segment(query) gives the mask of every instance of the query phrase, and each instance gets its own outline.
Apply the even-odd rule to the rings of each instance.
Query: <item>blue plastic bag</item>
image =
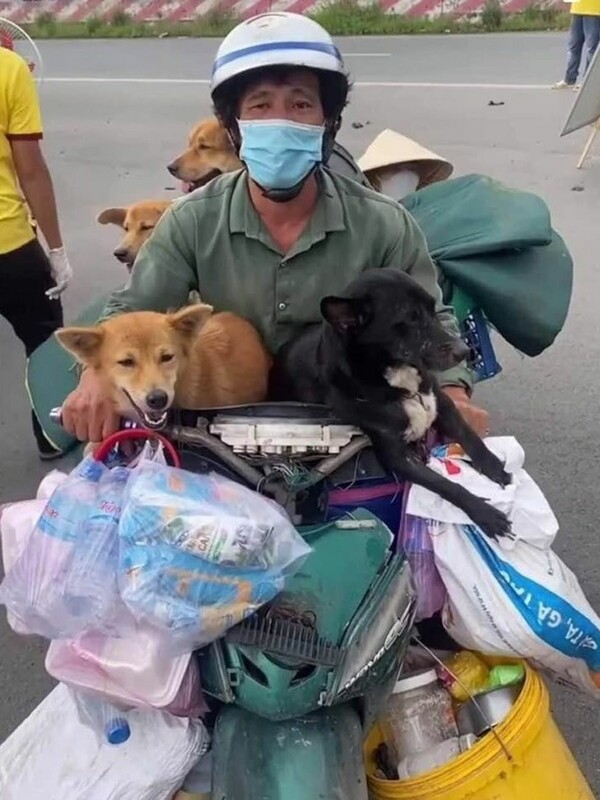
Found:
[[[257,493],[215,473],[200,475],[153,463],[141,464],[129,482],[119,529],[120,541],[119,585],[122,598],[135,616],[167,632],[174,652],[182,652],[210,643],[276,596],[285,586],[285,580],[300,567],[310,550],[280,507]]]

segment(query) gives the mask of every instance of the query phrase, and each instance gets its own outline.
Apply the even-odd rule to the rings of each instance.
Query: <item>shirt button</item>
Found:
[[[280,302],[278,306],[279,311],[283,311],[287,308],[287,304],[284,302]]]

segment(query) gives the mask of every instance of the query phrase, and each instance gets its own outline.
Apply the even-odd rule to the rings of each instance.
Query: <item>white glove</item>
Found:
[[[64,247],[49,250],[48,256],[50,263],[52,277],[57,285],[46,291],[46,295],[51,299],[58,299],[67,287],[73,276],[73,271],[71,267]]]

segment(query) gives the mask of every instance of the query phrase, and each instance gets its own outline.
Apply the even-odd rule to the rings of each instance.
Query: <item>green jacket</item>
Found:
[[[245,170],[221,176],[206,186],[176,201],[140,250],[128,285],[112,294],[103,316],[136,310],[166,311],[184,306],[191,290],[198,291],[203,301],[214,306],[216,311],[227,310],[237,313],[255,325],[273,354],[305,324],[320,322],[320,301],[325,294],[341,294],[347,285],[363,271],[370,268],[391,267],[406,271],[435,297],[442,324],[459,335],[453,311],[443,303],[436,272],[421,231],[409,213],[396,202],[345,177],[324,171],[320,173],[322,189],[311,221],[291,251],[284,254],[275,245],[250,200]],[[441,375],[441,383],[472,386],[472,376],[465,364]]]

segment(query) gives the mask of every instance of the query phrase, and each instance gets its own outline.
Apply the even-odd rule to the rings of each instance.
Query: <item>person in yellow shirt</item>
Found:
[[[64,323],[60,296],[71,280],[72,271],[63,245],[51,176],[40,147],[43,130],[37,90],[28,65],[16,52],[0,46],[0,314],[10,323],[29,355]],[[59,455],[45,438],[32,411],[32,421],[40,457],[48,459]],[[48,252],[43,249],[32,223],[33,218],[46,243]]]
[[[566,88],[577,88],[578,80],[584,46],[586,50],[585,66],[582,74],[582,78],[587,71],[598,45],[600,38],[600,0],[571,0],[571,21],[568,45],[568,61],[564,79],[555,84],[555,88],[559,89]]]

